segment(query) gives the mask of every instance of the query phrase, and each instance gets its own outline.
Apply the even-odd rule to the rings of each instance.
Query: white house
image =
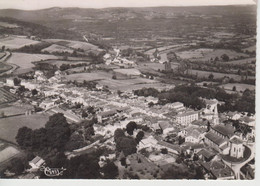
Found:
[[[36,156],[34,159],[29,162],[29,164],[32,168],[33,169],[39,169],[41,165],[42,165],[46,162],[41,158],[42,157]]]

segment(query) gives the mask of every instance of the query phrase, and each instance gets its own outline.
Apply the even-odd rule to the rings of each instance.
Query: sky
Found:
[[[164,6],[189,6],[212,5],[225,5],[248,4],[255,4],[255,0],[0,0],[0,9],[8,9],[6,8],[19,9],[28,10],[41,9],[53,7],[71,7],[92,8],[96,8],[117,7],[141,7]]]

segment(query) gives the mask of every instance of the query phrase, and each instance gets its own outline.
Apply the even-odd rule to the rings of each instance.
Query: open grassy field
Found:
[[[61,53],[64,52],[73,53],[73,50],[67,47],[55,44],[52,44],[52,45],[48,47],[41,50],[43,52],[50,52],[48,53],[57,52]]]
[[[75,49],[79,49],[79,48],[84,50],[85,51],[89,51],[93,50],[94,51],[100,50],[101,52],[101,49],[100,49],[96,46],[92,44],[86,42],[76,41],[69,40],[53,39],[46,39],[47,42],[55,43],[56,44],[71,48]]]
[[[241,56],[246,57],[248,57],[248,55],[243,53],[239,53],[231,50],[219,49],[214,49],[216,50],[205,48],[201,48],[199,49],[194,49],[183,51],[176,52],[176,55],[181,58],[184,59],[189,59],[205,61],[209,61],[211,58],[214,59],[217,57],[220,59],[223,54],[227,54],[229,56],[230,60]]]
[[[67,75],[66,78],[68,80],[75,81],[73,80],[80,81],[92,81],[101,80],[105,79],[112,80],[112,74],[110,73],[99,71],[95,72],[89,73],[79,73]]]
[[[55,65],[58,67],[59,67],[63,64],[80,64],[85,63],[89,64],[89,62],[78,60],[79,61],[74,60],[72,61],[68,61],[57,59],[49,59],[51,60],[47,60],[40,62],[42,61],[36,62],[39,63],[47,63]]]
[[[242,92],[247,89],[251,90],[255,90],[255,86],[253,85],[244,84],[234,83],[227,83],[229,84],[225,84],[218,86],[225,89],[226,90],[232,90],[234,86],[236,87],[236,91],[241,92],[242,90]]]
[[[6,55],[5,52],[0,52],[0,59]]]
[[[13,157],[14,156],[19,154],[21,152],[12,146],[8,146],[8,147],[0,151],[0,163],[1,163]]]
[[[0,47],[5,46],[6,49],[18,49],[26,45],[34,45],[40,43],[40,41],[37,41],[29,39],[25,37],[9,36],[5,38],[1,38],[0,41]]]
[[[212,74],[214,75],[214,78],[222,78],[226,76],[227,77],[233,78],[233,79],[238,81],[241,80],[241,76],[234,74],[227,74],[223,73],[211,72],[207,71],[195,70],[189,70],[190,73],[194,75],[198,74],[198,77],[203,77],[208,78],[209,75]],[[255,77],[253,76],[248,76],[248,79],[255,79]]]
[[[60,57],[52,55],[39,54],[35,54],[19,53],[13,53],[11,57],[7,60],[7,64],[8,63],[14,64],[20,67],[14,72],[18,74],[21,73],[23,73],[27,71],[30,71],[34,65],[32,62],[33,62],[50,59],[59,59]]]
[[[114,69],[114,73],[115,72],[127,75],[139,76],[141,73],[139,70],[135,69]]]
[[[226,64],[249,64],[253,61],[256,61],[256,58],[247,58],[245,59],[236,60],[232,61],[224,62]]]
[[[45,123],[48,121],[49,115],[45,114],[33,114],[35,115],[30,115],[26,116],[26,115],[12,117],[6,118],[1,118],[0,121],[0,138],[11,142],[16,143],[15,136],[16,136],[19,129],[20,128],[24,126],[34,129],[40,128],[45,126]]]
[[[254,45],[247,48],[244,48],[243,51],[247,51],[246,50],[250,52],[255,51],[256,51],[256,45]]]
[[[13,67],[9,65],[4,63],[0,62],[0,73],[1,73],[9,70]]]

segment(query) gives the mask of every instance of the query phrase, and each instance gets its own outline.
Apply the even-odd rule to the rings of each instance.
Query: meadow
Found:
[[[50,59],[48,60],[47,58],[47,60],[36,62],[37,63],[46,63],[50,64],[55,65],[58,67],[59,67],[63,64],[71,64],[69,65],[76,64],[80,64],[84,63],[89,64],[89,62],[79,60],[75,60],[67,61],[59,59]]]
[[[33,62],[50,59],[57,59],[62,58],[57,56],[51,55],[40,54],[36,54],[18,53],[13,53],[11,57],[7,60],[7,63],[13,64],[18,66],[21,68],[19,68],[14,72],[17,74],[23,73],[31,70],[34,66]]]
[[[12,117],[5,118],[1,118],[0,121],[0,138],[11,142],[16,143],[16,142],[15,138],[19,129],[20,128],[25,126],[32,129],[37,129],[45,126],[46,122],[48,121],[49,115],[45,114],[35,114],[33,115],[24,115]]]
[[[18,49],[25,46],[26,45],[34,45],[40,43],[40,41],[37,41],[29,39],[25,37],[9,36],[5,38],[1,38],[0,41],[0,47],[5,46],[6,49],[8,49],[8,48],[12,50],[13,49]]]
[[[43,52],[47,52],[51,53],[56,52],[60,53],[65,52],[72,54],[73,52],[73,50],[67,47],[55,44],[52,44],[52,45],[48,47],[41,50]]]

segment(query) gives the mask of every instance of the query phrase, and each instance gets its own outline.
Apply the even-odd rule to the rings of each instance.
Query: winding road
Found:
[[[11,74],[18,68],[18,66],[14,64],[10,63],[7,64],[10,65],[12,68],[4,72],[0,73],[0,76]],[[0,59],[0,63],[6,63],[6,62],[11,56],[12,55],[11,52],[7,51],[5,53],[7,54],[2,58]]]

